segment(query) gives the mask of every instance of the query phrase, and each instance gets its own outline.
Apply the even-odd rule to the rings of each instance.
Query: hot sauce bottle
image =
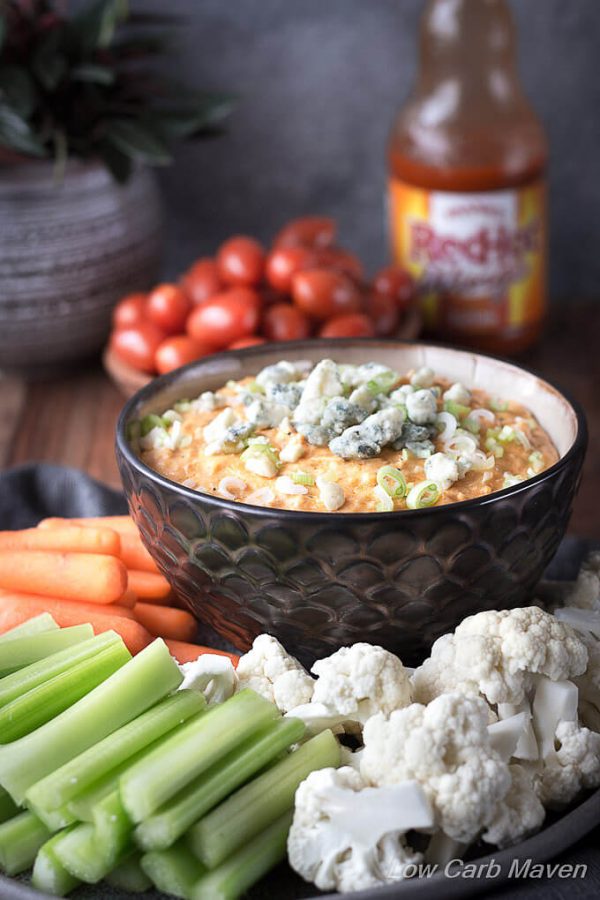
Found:
[[[427,333],[495,353],[518,353],[534,342],[540,334],[546,306],[546,218],[545,175],[547,148],[545,134],[521,87],[515,62],[515,30],[506,0],[429,0],[422,20],[419,69],[416,86],[393,126],[389,146],[389,211],[393,260],[410,271],[419,284]]]

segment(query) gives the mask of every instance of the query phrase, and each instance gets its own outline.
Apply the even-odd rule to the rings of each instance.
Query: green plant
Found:
[[[168,56],[164,30],[175,22],[172,16],[130,11],[126,0],[96,0],[74,15],[66,16],[59,0],[0,0],[0,150],[6,158],[16,155],[55,159],[59,173],[68,157],[101,158],[118,181],[126,181],[134,161],[160,166],[171,162],[170,145],[178,139],[216,132],[231,109],[232,96],[191,90],[160,73],[160,61]]]

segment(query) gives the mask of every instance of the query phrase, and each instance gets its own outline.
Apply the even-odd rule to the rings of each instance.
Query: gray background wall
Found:
[[[180,147],[174,168],[161,172],[168,216],[166,274],[175,275],[198,254],[211,252],[220,240],[233,232],[251,232],[266,240],[287,217],[318,211],[338,217],[343,239],[373,267],[386,257],[383,214],[385,138],[393,115],[410,88],[416,64],[416,32],[422,0],[169,0],[168,9],[190,17],[180,34],[179,74],[203,87],[236,91],[241,97],[224,138]],[[524,84],[547,128],[551,145],[551,285],[553,295],[567,299],[600,294],[600,0],[511,0],[519,28],[521,68]],[[140,7],[166,9],[165,0],[139,0]]]

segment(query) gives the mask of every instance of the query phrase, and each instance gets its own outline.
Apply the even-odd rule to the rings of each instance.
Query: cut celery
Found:
[[[50,838],[50,832],[31,812],[23,812],[0,826],[0,867],[9,875],[15,875],[27,869],[32,865],[37,854],[42,845]]]
[[[129,661],[131,657],[124,644],[120,642],[106,647],[90,658],[53,677],[14,700],[0,709],[0,742],[4,744],[17,740],[43,725],[74,704]]]
[[[304,736],[305,726],[299,719],[283,718],[271,723],[247,739],[190,784],[166,806],[137,826],[134,836],[137,844],[145,850],[164,849],[175,843],[191,825],[237,788],[274,760],[293,743],[298,742]]]
[[[131,849],[131,837],[133,826],[122,806],[118,790],[110,794],[94,809],[94,824],[82,824],[67,832],[63,832],[63,838],[56,842],[54,850],[59,861],[73,876],[87,883],[95,884],[105,877]]]
[[[40,849],[36,857],[32,874],[32,885],[40,891],[46,892],[54,896],[64,896],[80,884],[80,880],[71,875],[60,862],[54,850],[57,842],[61,840],[65,832],[62,832],[51,837]]]
[[[135,718],[179,685],[183,677],[163,640],[157,639],[101,684],[63,713],[27,736],[0,748],[0,783],[11,795],[17,803],[22,803],[29,788],[39,780]]]
[[[32,786],[27,793],[27,804],[38,813],[60,808],[85,791],[133,755],[204,709],[206,705],[203,695],[183,689],[168,697],[71,760]]]
[[[141,861],[142,868],[156,888],[160,891],[169,895],[186,900],[191,897],[194,885],[205,875],[207,871],[186,846],[182,841],[167,849],[148,852],[142,856]]]
[[[139,853],[133,853],[107,875],[106,880],[108,884],[115,888],[134,893],[143,893],[152,886],[152,882],[143,870],[141,866],[141,858]]]
[[[288,811],[255,837],[217,868],[200,878],[193,888],[188,900],[236,900],[261,878],[280,862],[285,859],[288,835],[292,820],[292,812]]]
[[[115,632],[109,631],[54,654],[44,659],[20,669],[12,674],[0,679],[0,708],[53,677],[71,668],[78,663],[90,658],[102,650],[115,644],[122,643],[122,639]]]
[[[24,637],[50,631],[57,631],[59,627],[52,617],[50,613],[43,613],[36,616],[0,635],[0,645],[15,637]]]
[[[327,730],[317,735],[236,792],[197,823],[188,833],[188,844],[199,860],[210,869],[217,866],[234,853],[247,842],[293,806],[295,793],[298,786],[313,770],[332,766],[337,767],[340,763],[340,747],[332,732]]]
[[[19,812],[19,807],[14,802],[8,793],[1,788],[0,789],[0,823],[4,822],[13,817]]]
[[[249,689],[245,689],[222,704],[212,708],[204,715],[184,726],[138,763],[133,766],[121,777],[120,788],[124,806],[131,818],[136,824],[147,818],[214,763],[269,721],[279,717],[280,713],[274,705]]]
[[[57,652],[77,644],[94,636],[92,625],[84,624],[56,630],[45,631],[37,634],[14,637],[0,644],[0,678],[32,663],[45,658]]]

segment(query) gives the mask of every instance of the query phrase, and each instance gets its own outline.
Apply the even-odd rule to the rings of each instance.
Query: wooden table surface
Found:
[[[114,427],[124,398],[103,372],[99,364],[95,364],[63,378],[28,385],[15,378],[0,379],[0,469],[30,461],[45,461],[70,465],[84,470],[97,479],[115,487],[120,485],[113,449]],[[600,301],[565,305],[553,312],[544,340],[519,360],[554,381],[580,402],[587,412],[590,440],[581,489],[577,498],[570,528],[571,533],[600,540],[600,401]]]

